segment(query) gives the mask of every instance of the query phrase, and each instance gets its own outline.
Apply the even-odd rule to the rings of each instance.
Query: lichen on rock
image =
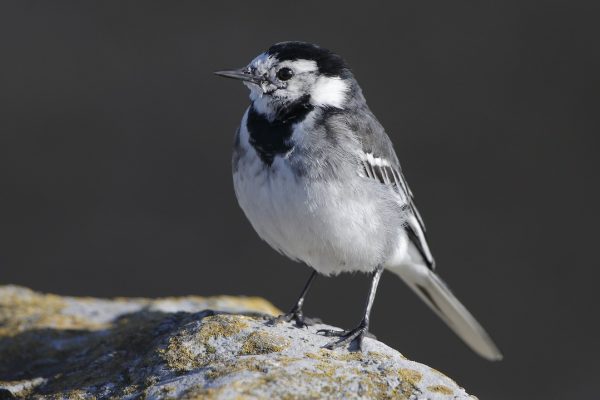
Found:
[[[396,351],[373,339],[365,339],[363,352],[350,352],[345,349],[328,350],[321,348],[329,339],[316,334],[316,329],[332,328],[322,324],[304,329],[287,322],[273,326],[268,320],[281,312],[263,299],[225,296],[213,297],[191,297],[156,299],[117,299],[111,300],[65,297],[41,294],[15,286],[0,286],[0,398],[69,399],[116,398],[137,399],[305,399],[328,398],[391,399],[473,399],[452,380],[430,367],[408,360]]]

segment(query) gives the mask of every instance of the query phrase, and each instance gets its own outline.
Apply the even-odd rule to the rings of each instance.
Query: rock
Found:
[[[268,318],[281,312],[264,299],[249,297],[188,297],[155,299],[105,299],[63,297],[38,293],[17,286],[0,286],[0,399],[26,398],[71,399],[112,398],[137,399],[307,399],[327,398],[396,399],[474,399],[452,380],[432,368],[407,359],[395,350],[373,339],[365,339],[363,352],[350,352],[346,349],[326,350],[321,348],[329,339],[316,334],[316,329],[332,327],[323,324],[308,328],[298,328],[288,323],[272,326]]]

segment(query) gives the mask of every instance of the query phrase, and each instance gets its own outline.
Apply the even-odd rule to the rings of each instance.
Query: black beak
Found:
[[[228,78],[240,80],[249,82],[254,83],[260,85],[262,79],[252,74],[249,70],[245,69],[240,69],[236,70],[230,70],[218,71],[214,72],[216,75]]]

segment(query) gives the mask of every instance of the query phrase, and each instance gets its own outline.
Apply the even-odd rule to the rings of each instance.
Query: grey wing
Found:
[[[385,159],[372,156],[372,153],[364,153],[360,156],[363,169],[362,174],[369,178],[378,180],[381,183],[389,186],[400,195],[408,210],[408,216],[406,224],[404,227],[411,244],[415,246],[418,251],[421,255],[428,268],[435,269],[435,262],[428,245],[425,233],[426,231],[424,223],[415,205],[413,195],[399,167],[388,164]]]
[[[435,262],[426,239],[426,229],[422,218],[416,207],[413,195],[401,170],[400,164],[393,148],[392,142],[371,113],[371,124],[358,136],[362,146],[359,156],[363,168],[362,173],[366,177],[377,180],[381,183],[388,186],[399,194],[407,208],[408,218],[404,227],[410,242],[418,251],[427,267],[432,270],[435,268]]]

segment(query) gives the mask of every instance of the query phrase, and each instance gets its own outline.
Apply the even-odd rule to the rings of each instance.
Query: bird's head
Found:
[[[241,80],[250,90],[250,97],[256,110],[264,115],[275,115],[281,110],[301,102],[309,104],[315,107],[323,107],[344,108],[352,88],[353,76],[343,59],[331,51],[309,43],[295,41],[278,43],[272,46],[265,52],[260,54],[245,67],[235,70],[217,71],[216,75]]]

